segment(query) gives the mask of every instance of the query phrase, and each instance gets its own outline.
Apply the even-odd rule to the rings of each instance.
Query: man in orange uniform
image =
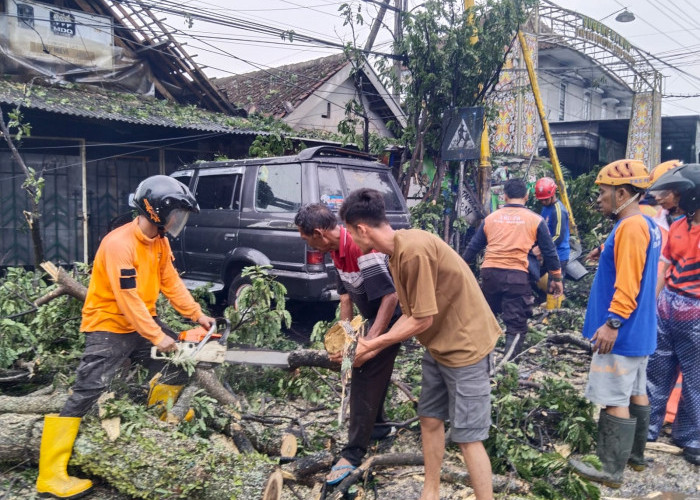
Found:
[[[81,420],[110,384],[117,371],[128,358],[146,364],[152,374],[164,368],[165,362],[150,359],[151,346],[155,345],[160,352],[172,352],[178,349],[175,343],[176,334],[159,322],[156,316],[156,301],[161,290],[181,314],[207,328],[214,324],[214,319],[204,314],[183,283],[173,265],[173,257],[165,231],[176,236],[184,226],[190,212],[198,212],[198,205],[188,188],[173,178],[159,175],[147,178],[138,185],[133,201],[140,214],[133,221],[110,232],[102,241],[95,256],[91,278],[82,312],[81,331],[86,333],[86,347],[77,372],[73,391],[59,415],[45,416],[40,452],[39,472],[36,487],[39,494],[62,498],[71,498],[86,492],[92,487],[92,481],[68,476],[66,469]],[[149,404],[167,401],[168,397],[175,398],[183,386],[160,384],[152,388]],[[165,377],[168,382],[183,382],[184,374],[180,371]]]
[[[509,180],[504,184],[505,206],[486,217],[469,244],[462,257],[470,264],[485,247],[485,256],[481,268],[482,290],[486,299],[494,314],[500,314],[506,328],[506,342],[504,355],[509,358],[517,356],[522,350],[527,330],[527,319],[532,315],[534,300],[528,269],[528,254],[534,246],[538,246],[544,260],[544,268],[549,274],[549,292],[557,297],[562,295],[563,288],[561,267],[556,248],[544,219],[524,206],[527,199],[527,186],[522,179],[514,178]]]
[[[656,277],[661,244],[660,232],[651,218],[642,214],[638,201],[649,184],[649,173],[641,161],[624,159],[605,165],[594,182],[601,187],[597,202],[602,214],[613,219],[615,224],[605,243],[591,289],[582,334],[593,342],[593,353],[585,395],[590,401],[605,407],[600,413],[598,428],[597,454],[603,466],[601,470],[577,460],[570,461],[574,471],[586,478],[616,488],[621,486],[626,463],[634,456],[634,461],[642,461],[649,422],[649,403],[646,393],[646,370],[648,359],[655,349],[657,320],[655,302]]]
[[[692,464],[700,465],[700,368],[700,266],[700,164],[691,164],[678,167],[658,178],[650,190],[660,198],[675,197],[678,201],[679,210],[686,214],[685,219],[675,221],[670,227],[662,258],[665,265],[665,279],[658,283],[663,287],[658,298],[658,347],[649,360],[647,390],[652,410],[648,437],[651,441],[656,439],[662,426],[667,401],[679,371],[684,374],[678,411],[673,423],[672,432],[673,441],[682,448],[685,459]]]

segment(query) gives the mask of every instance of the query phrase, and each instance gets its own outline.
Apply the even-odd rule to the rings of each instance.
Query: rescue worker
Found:
[[[198,212],[199,208],[189,189],[178,181],[168,176],[158,175],[143,180],[136,189],[132,205],[140,213],[133,221],[108,233],[102,241],[95,256],[91,278],[82,312],[81,332],[85,332],[85,350],[77,370],[73,391],[59,415],[52,414],[45,417],[40,450],[39,473],[36,484],[38,493],[59,498],[72,498],[85,493],[93,487],[90,480],[68,476],[66,469],[81,420],[110,384],[118,370],[128,358],[146,365],[153,374],[164,368],[166,362],[150,358],[151,346],[155,345],[160,352],[172,352],[178,349],[174,340],[177,336],[156,318],[156,301],[161,290],[180,314],[208,329],[215,320],[204,314],[183,283],[173,265],[173,256],[165,232],[177,236],[184,226],[190,212]],[[170,398],[176,398],[186,377],[183,371],[161,377],[166,384],[152,384],[149,404],[164,403]]]
[[[700,329],[700,164],[690,164],[677,167],[660,176],[649,190],[661,199],[674,197],[678,199],[678,211],[685,212],[685,218],[673,222],[669,229],[667,243],[663,251],[662,259],[665,264],[665,279],[660,282],[663,287],[658,298],[658,347],[649,360],[647,388],[651,406],[651,416],[648,439],[653,441],[657,438],[663,423],[668,399],[679,372],[683,373],[681,395],[671,434],[674,443],[683,448],[683,456],[690,463],[700,466]]]
[[[553,179],[548,177],[543,177],[536,182],[535,187],[535,197],[543,206],[540,213],[546,224],[557,251],[563,276],[570,256],[570,241],[569,214],[562,202],[556,196],[557,185]]]
[[[505,206],[488,215],[470,241],[462,257],[468,263],[473,263],[480,252],[485,248],[484,260],[481,266],[482,290],[491,309],[496,314],[500,314],[506,328],[505,356],[509,359],[518,355],[522,350],[527,330],[527,319],[533,314],[534,300],[528,268],[528,254],[534,246],[538,246],[543,257],[544,266],[549,273],[549,293],[560,297],[563,289],[561,268],[556,249],[544,220],[525,206],[527,199],[527,187],[523,179],[513,178],[504,183]]]
[[[367,332],[364,338],[369,340],[385,333],[401,316],[398,298],[388,266],[388,256],[378,252],[363,254],[346,229],[338,224],[335,214],[324,204],[308,204],[299,209],[294,221],[302,238],[308,246],[321,252],[330,252],[338,276],[337,289],[340,299],[340,320],[350,321],[353,317],[354,305],[368,323]],[[383,407],[400,344],[398,343],[385,349],[362,366],[353,368],[350,383],[350,418],[347,443],[340,453],[341,457],[333,467],[326,479],[328,485],[338,484],[360,465],[372,438],[381,439],[391,433],[391,427],[385,424]],[[332,361],[342,362],[342,354],[331,356]]]
[[[661,235],[655,223],[641,212],[638,201],[649,184],[649,174],[642,161],[626,159],[611,163],[602,168],[595,182],[601,189],[596,202],[602,214],[614,220],[615,224],[604,245],[590,294],[582,334],[593,342],[593,353],[585,395],[591,401],[604,407],[600,413],[598,425],[597,454],[602,464],[602,470],[577,460],[569,461],[575,472],[588,479],[616,488],[621,486],[625,467],[631,455],[642,458],[646,442],[649,419],[649,403],[646,393],[646,370],[648,358],[656,349],[656,329],[655,284],[661,243]]]

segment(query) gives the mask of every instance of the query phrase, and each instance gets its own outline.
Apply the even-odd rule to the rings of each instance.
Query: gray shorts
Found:
[[[585,397],[594,403],[604,406],[629,406],[631,396],[646,395],[646,371],[649,356],[640,356],[634,357],[611,354],[600,354],[595,352],[592,357]]]
[[[439,364],[426,350],[422,362],[422,388],[418,406],[418,415],[422,417],[431,417],[445,421],[449,420],[451,424],[451,440],[457,443],[467,443],[485,440],[488,436],[491,420],[490,378],[489,373],[491,356],[490,354],[475,364],[463,367],[453,368]]]

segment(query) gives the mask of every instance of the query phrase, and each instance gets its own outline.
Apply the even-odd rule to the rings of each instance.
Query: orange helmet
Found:
[[[677,160],[669,160],[665,162],[659,164],[650,172],[649,179],[650,185],[654,183],[657,180],[664,174],[670,170],[681,165],[682,165],[682,161],[675,159]]]
[[[541,200],[545,200],[552,197],[555,193],[557,188],[556,182],[552,179],[548,177],[543,177],[536,182],[535,187],[535,195],[536,199]]]
[[[638,188],[645,189],[650,185],[648,170],[642,161],[631,159],[623,159],[610,163],[601,169],[595,181],[596,184],[600,184],[616,186],[628,184]]]

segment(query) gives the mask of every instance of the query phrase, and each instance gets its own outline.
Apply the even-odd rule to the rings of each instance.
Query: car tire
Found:
[[[234,278],[231,283],[228,290],[228,297],[227,302],[229,306],[233,306],[237,308],[237,301],[240,295],[245,288],[253,285],[250,278],[241,276],[241,274],[237,274]]]

